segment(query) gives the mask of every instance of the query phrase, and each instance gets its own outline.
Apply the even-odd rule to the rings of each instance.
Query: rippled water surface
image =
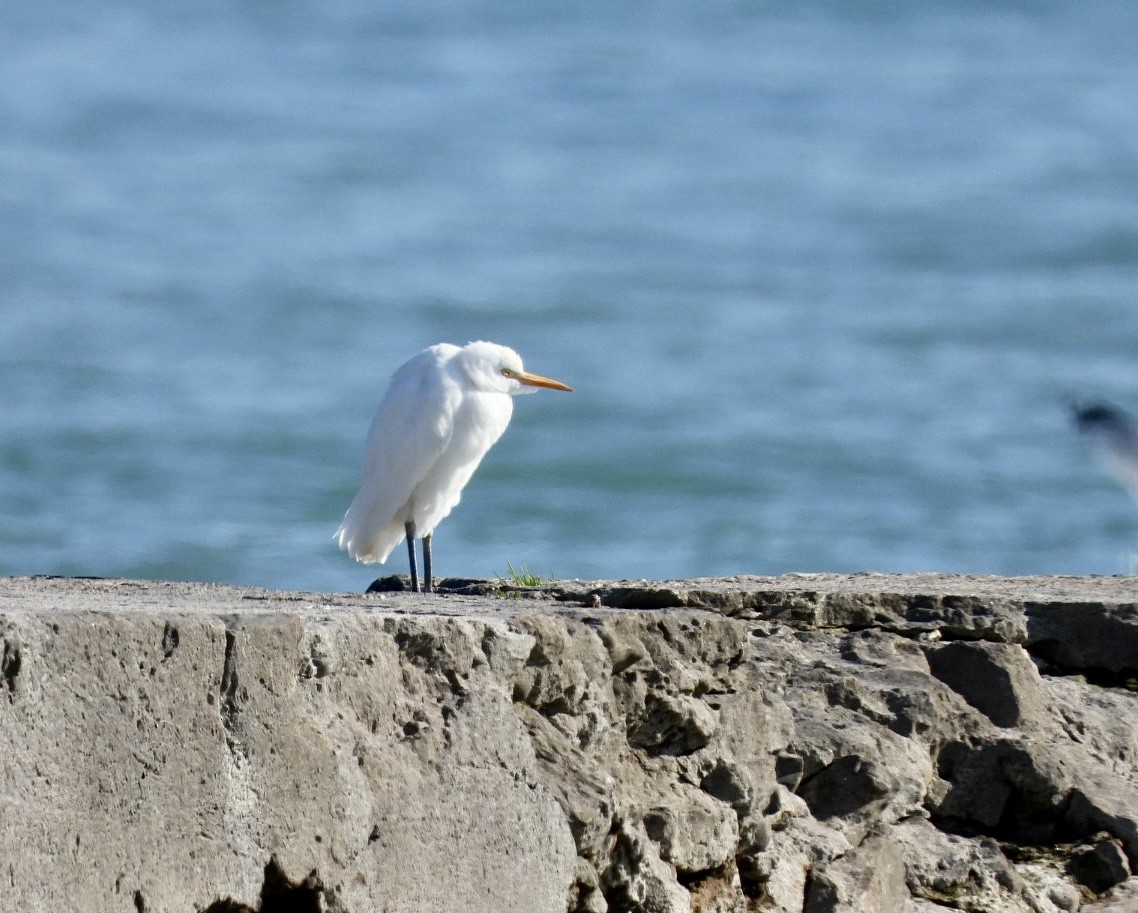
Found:
[[[61,1],[0,10],[0,572],[170,577],[309,589],[361,589],[376,573],[338,554],[330,538],[353,492],[367,424],[394,367],[429,343],[487,338],[519,348],[529,368],[575,386],[518,400],[513,424],[436,536],[436,572],[490,577],[523,565],[547,577],[658,577],[824,570],[1119,573],[1138,546],[1138,507],[1110,479],[1070,427],[1069,397],[1096,396],[1138,410],[1138,5],[1114,3],[728,4],[310,3],[93,4]]]

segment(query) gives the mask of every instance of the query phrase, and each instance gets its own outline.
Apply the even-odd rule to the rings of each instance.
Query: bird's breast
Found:
[[[455,415],[454,426],[449,449],[474,459],[480,459],[505,431],[512,414],[512,398],[506,394],[484,393],[471,393],[466,396]]]

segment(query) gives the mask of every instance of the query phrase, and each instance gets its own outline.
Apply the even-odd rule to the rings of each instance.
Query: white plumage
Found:
[[[514,394],[535,392],[538,387],[571,390],[560,382],[525,372],[520,355],[506,346],[480,341],[461,347],[445,343],[430,346],[397,369],[373,419],[367,439],[360,486],[335,536],[338,545],[362,563],[384,562],[401,540],[408,538],[413,590],[418,588],[413,538],[423,538],[425,590],[431,589],[430,538],[438,525],[459,502],[462,490],[488,450],[504,433],[512,414]]]

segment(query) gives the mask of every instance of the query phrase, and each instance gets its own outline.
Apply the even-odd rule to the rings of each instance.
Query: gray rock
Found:
[[[885,910],[894,913],[908,913],[911,909],[911,897],[907,887],[901,849],[892,840],[874,835],[845,855],[815,869],[810,876],[802,913],[880,913]]]
[[[1024,649],[1013,644],[972,642],[954,642],[928,648],[928,663],[933,675],[946,684],[987,717],[997,726],[1006,728],[1023,725],[1028,721],[1041,719],[1046,715],[1047,697],[1037,670]]]
[[[568,913],[877,911],[1023,913],[1134,911],[1138,829],[1138,697],[1125,687],[1135,664],[1135,583],[1114,578],[1005,578],[866,574],[629,583],[569,582],[505,593],[501,584],[464,581],[436,596],[304,594],[190,584],[12,578],[0,582],[0,891],[9,909],[181,913],[293,908],[331,911],[564,910]]]
[[[1131,872],[1127,858],[1118,841],[1106,838],[1073,853],[1066,866],[1066,870],[1080,883],[1096,894],[1102,894],[1130,878]]]
[[[707,745],[716,731],[717,723],[715,714],[703,701],[683,695],[651,694],[646,699],[644,712],[630,727],[628,737],[629,744],[654,754],[687,755]]]
[[[739,846],[739,831],[738,820],[732,808],[691,787],[679,784],[673,797],[667,802],[653,806],[644,813],[643,820],[646,833],[658,845],[660,856],[683,874],[699,873],[724,867],[735,855]]]
[[[0,858],[9,909],[195,911],[221,900],[255,909],[268,883],[318,891],[328,906],[344,910],[371,909],[384,897],[408,910],[562,909],[578,854],[557,798],[538,782],[532,743],[509,698],[508,679],[519,670],[532,641],[495,619],[403,618],[371,612],[334,612],[318,604],[245,601],[252,593],[218,588],[87,582],[82,603],[60,597],[59,584],[19,583],[17,592],[55,591],[47,608],[11,610],[12,588],[5,591],[7,622],[19,627],[22,660],[13,697],[0,708],[0,729],[5,747],[0,765]],[[473,834],[481,851],[466,852]]]
[[[1080,909],[1081,913],[1134,913],[1138,908],[1138,879],[1133,877],[1118,886],[1103,897],[1082,905]]]
[[[1120,778],[1111,776],[1100,768],[1089,765],[1075,776],[1064,818],[1066,825],[1077,834],[1084,835],[1103,830],[1118,840],[1127,856],[1131,870],[1138,869],[1138,790],[1131,780],[1119,782]]]
[[[1113,604],[1095,601],[1075,601],[1027,602],[1024,607],[1028,622],[1027,642],[1036,653],[1063,669],[1071,671],[1100,670],[1113,673],[1138,672],[1138,604],[1134,603],[1135,593],[1129,593],[1126,602]]]
[[[642,828],[626,822],[616,831],[610,844],[607,867],[602,877],[602,885],[609,908],[644,911],[644,913],[692,913],[691,895],[678,881],[674,867],[663,860],[650,844],[650,840]]]
[[[884,765],[856,756],[845,756],[837,759],[809,778],[800,786],[799,793],[806,801],[812,814],[820,820],[848,816],[857,813],[876,813],[885,807],[888,797],[896,790],[896,780]]]

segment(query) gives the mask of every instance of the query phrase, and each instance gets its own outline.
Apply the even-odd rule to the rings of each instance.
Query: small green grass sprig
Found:
[[[536,587],[541,585],[546,582],[541,576],[531,571],[524,562],[519,568],[515,568],[511,562],[507,561],[507,565],[508,571],[506,579],[512,584],[516,586],[527,587]]]

